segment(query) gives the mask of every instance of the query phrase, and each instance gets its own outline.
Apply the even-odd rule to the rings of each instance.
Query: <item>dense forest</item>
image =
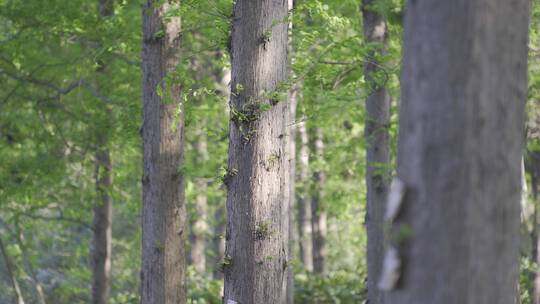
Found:
[[[540,304],[540,1],[532,0],[59,0],[0,0],[0,303],[29,304],[77,303],[216,304],[364,303],[369,304]]]

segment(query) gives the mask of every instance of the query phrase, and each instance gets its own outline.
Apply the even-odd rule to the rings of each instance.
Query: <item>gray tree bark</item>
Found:
[[[366,219],[367,237],[367,299],[370,304],[383,304],[383,294],[377,287],[382,267],[382,261],[384,245],[383,219],[389,184],[390,151],[389,147],[390,141],[388,129],[390,122],[390,110],[391,98],[385,87],[385,83],[376,80],[378,74],[383,73],[380,62],[375,57],[385,53],[388,35],[386,21],[383,15],[373,10],[373,6],[377,0],[362,0],[361,8],[363,20],[363,30],[365,42],[378,45],[370,52],[364,65],[364,76],[367,84],[368,96],[365,102],[366,112],[365,129],[366,151],[366,169],[367,207]]]
[[[112,186],[111,160],[109,146],[109,126],[112,116],[110,105],[104,105],[104,117],[105,125],[99,127],[97,134],[95,161],[95,183],[97,198],[94,208],[93,227],[92,260],[92,304],[107,304],[110,292],[111,270],[112,238],[112,200],[110,194]],[[100,18],[104,19],[113,16],[113,0],[99,0],[99,12]],[[96,71],[99,83],[103,82],[104,78],[107,78],[107,67],[105,62],[100,62]]]
[[[288,148],[288,152],[287,156],[289,172],[289,177],[288,181],[285,181],[285,186],[288,186],[290,191],[285,201],[288,201],[288,215],[289,219],[288,226],[288,249],[289,257],[292,257],[292,253],[294,252],[295,236],[294,221],[296,182],[295,184],[296,160],[296,115],[298,88],[295,84],[288,90],[288,110],[286,120],[286,127],[288,131],[287,144]],[[287,266],[286,296],[286,304],[294,304],[294,276],[292,263],[288,263]],[[294,5],[294,0],[288,0],[288,11],[292,13]],[[292,39],[289,34],[288,44],[289,54],[292,54]],[[292,33],[293,22],[289,19],[288,26],[289,33]],[[288,65],[292,64],[289,60]]]
[[[408,190],[393,230],[399,230],[399,226],[410,232],[400,238],[398,252],[402,261],[402,272],[397,287],[386,295],[385,304],[455,304],[501,304],[516,303],[518,274],[522,144],[524,120],[524,107],[527,96],[527,53],[529,9],[530,1],[480,0],[429,1],[413,0],[407,2],[405,25],[398,161],[398,175]]]
[[[309,144],[309,137],[305,122],[303,122],[298,125],[298,132],[300,140],[299,163],[299,180],[302,185],[302,190],[300,194],[298,194],[298,222],[299,246],[300,256],[304,269],[309,272],[313,271],[312,235],[311,216],[311,206],[309,192],[310,177],[309,176],[309,157],[310,153]]]
[[[288,251],[291,257],[294,250],[293,245],[295,243],[294,218],[296,190],[295,176],[296,160],[296,144],[295,140],[296,136],[296,125],[295,121],[297,101],[297,96],[298,92],[296,87],[293,87],[289,92],[288,96],[289,106],[289,116],[287,126],[289,133],[287,143],[289,152],[288,153],[289,179],[285,185],[289,187],[289,192],[287,201],[289,202],[288,215],[289,215],[288,232]],[[286,298],[288,304],[294,304],[294,276],[292,263],[288,263],[287,276]],[[290,4],[293,1],[289,0]]]
[[[283,303],[283,285],[287,278],[288,250],[288,205],[285,198],[290,189],[284,184],[289,175],[286,120],[288,108],[286,99],[280,100],[274,96],[288,76],[287,59],[287,1],[261,0],[237,0],[234,7],[232,38],[232,75],[231,114],[228,171],[225,181],[228,188],[227,211],[226,253],[223,263],[225,280],[224,293],[224,303]]]
[[[312,192],[311,208],[312,234],[313,272],[316,274],[322,275],[326,274],[326,246],[327,224],[327,212],[321,203],[324,196],[324,186],[326,179],[325,171],[319,168],[313,174],[313,184],[314,188]],[[315,157],[319,163],[323,163],[324,151],[324,143],[322,128],[315,128],[315,140],[314,145]]]
[[[206,192],[208,185],[206,178],[200,178],[195,181],[195,186],[198,192],[195,201],[195,210],[196,214],[192,229],[192,236],[191,261],[197,272],[201,274],[204,274],[206,270],[206,237],[208,233],[208,208]],[[199,135],[196,142],[194,144],[194,149],[198,155],[197,162],[199,167],[209,160],[206,135],[203,130]]]
[[[170,304],[186,303],[185,281],[185,230],[186,212],[184,198],[184,178],[181,171],[183,161],[184,129],[183,109],[180,86],[176,68],[180,63],[180,51],[181,23],[178,11],[179,2],[148,0],[143,7],[143,50],[142,54],[144,114],[143,134],[144,166],[142,184],[143,189],[142,240],[141,303],[153,304],[157,303]]]

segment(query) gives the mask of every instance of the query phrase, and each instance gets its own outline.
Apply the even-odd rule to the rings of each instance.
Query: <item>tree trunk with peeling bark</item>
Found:
[[[95,172],[96,202],[94,207],[93,228],[92,259],[92,304],[107,304],[110,292],[111,270],[112,236],[112,199],[110,193],[112,186],[111,160],[109,146],[109,137],[108,133],[112,118],[111,105],[105,104],[103,108],[104,125],[98,127],[96,146],[95,163]],[[113,0],[99,0],[99,16],[104,20],[113,15]],[[99,61],[97,70],[98,84],[104,83],[104,79],[108,77],[106,62]]]
[[[324,186],[326,179],[325,171],[319,167],[313,172],[313,187],[311,203],[311,209],[312,233],[313,273],[321,275],[325,275],[327,270],[326,267],[326,246],[327,224],[327,213],[322,203],[324,196]],[[315,128],[314,137],[315,137],[314,146],[316,161],[321,165],[324,161],[324,143],[323,132],[321,128]]]
[[[367,92],[368,96],[365,102],[366,111],[365,128],[366,152],[366,169],[367,207],[366,218],[367,238],[367,298],[370,304],[382,304],[385,296],[377,287],[377,283],[380,278],[384,245],[383,218],[389,183],[389,169],[390,163],[389,134],[388,129],[390,122],[390,96],[385,87],[385,83],[375,80],[381,78],[376,75],[385,72],[376,58],[385,53],[388,35],[386,21],[382,14],[374,10],[373,6],[377,0],[363,0],[361,6],[364,38],[367,43],[373,44],[373,50],[368,54],[368,58],[364,64],[364,76],[367,86]]]
[[[232,91],[230,104],[231,110],[228,169],[224,181],[228,188],[227,209],[226,253],[222,265],[225,277],[224,303],[284,303],[283,285],[287,278],[288,252],[288,205],[285,200],[290,189],[285,183],[289,176],[286,119],[288,112],[287,100],[276,98],[279,88],[288,78],[287,43],[287,1],[261,0],[237,0],[234,6],[232,33]]]
[[[398,215],[392,229],[396,234],[402,226],[410,232],[395,245],[402,264],[399,282],[385,296],[385,304],[485,304],[501,304],[516,303],[519,272],[519,242],[521,181],[521,162],[523,143],[524,107],[527,96],[527,73],[529,0],[508,1],[504,0],[442,0],[430,1],[415,0],[407,2],[405,25],[398,161],[398,175],[407,190]]]
[[[184,198],[184,178],[181,171],[183,161],[184,129],[184,120],[180,86],[176,67],[181,64],[180,55],[181,22],[179,15],[179,1],[175,2],[148,0],[143,6],[143,50],[142,54],[144,111],[143,134],[144,165],[142,184],[143,189],[142,242],[141,304],[177,304],[186,302],[185,279],[185,231],[186,212]]]

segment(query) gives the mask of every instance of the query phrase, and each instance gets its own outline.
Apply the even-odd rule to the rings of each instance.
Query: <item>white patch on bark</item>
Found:
[[[395,177],[391,184],[390,191],[388,196],[387,207],[385,215],[385,221],[392,222],[397,216],[401,208],[406,189],[405,185],[399,178]]]
[[[383,263],[383,267],[380,280],[378,284],[379,289],[385,291],[389,291],[394,289],[399,279],[401,271],[401,260],[398,253],[397,249],[391,246],[387,251]]]

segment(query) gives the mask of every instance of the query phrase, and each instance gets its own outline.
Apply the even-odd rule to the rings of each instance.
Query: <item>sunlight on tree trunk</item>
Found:
[[[143,133],[144,167],[142,184],[143,188],[142,245],[141,304],[181,304],[186,302],[185,277],[185,231],[186,211],[184,199],[184,177],[181,171],[184,155],[184,115],[179,76],[177,66],[181,64],[180,55],[181,22],[179,15],[179,2],[165,2],[149,0],[143,7],[143,86],[144,114]]]

